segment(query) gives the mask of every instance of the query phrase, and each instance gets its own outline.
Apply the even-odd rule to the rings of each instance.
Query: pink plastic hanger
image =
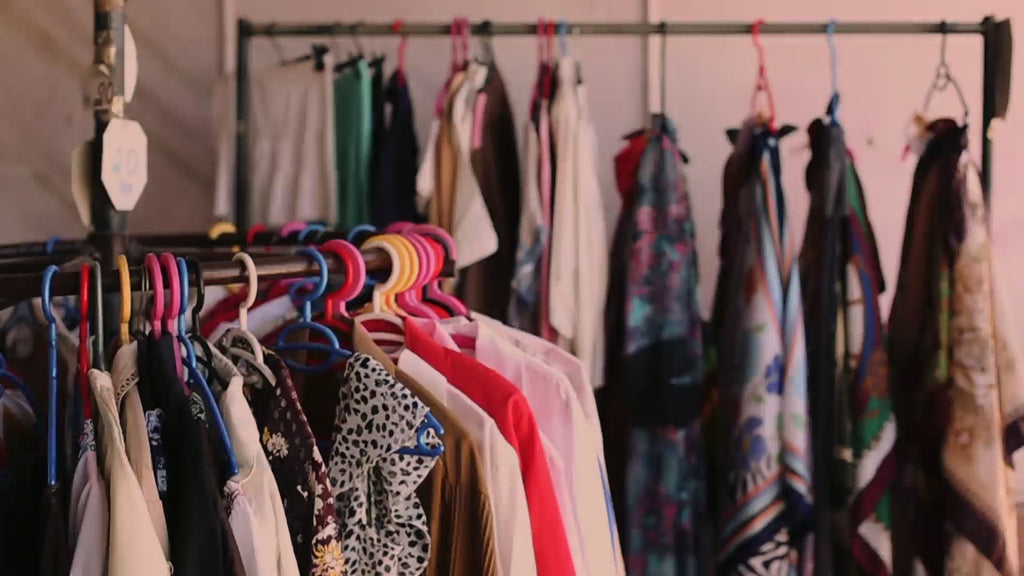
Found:
[[[432,254],[423,244],[422,238],[414,234],[396,236],[397,240],[405,243],[412,252],[414,257],[419,263],[418,272],[410,288],[398,294],[396,299],[399,306],[411,315],[436,320],[441,319],[434,311],[419,300],[418,293],[432,278],[433,269],[435,265]]]
[[[167,275],[170,287],[170,301],[164,315],[165,329],[172,337],[174,344],[173,348],[175,363],[179,379],[187,394],[189,392],[183,378],[183,367],[180,347],[178,343],[178,330],[177,323],[181,305],[180,280],[175,257],[169,252],[160,253],[159,259]],[[161,291],[164,288],[160,285],[155,287]]]
[[[164,309],[163,278],[158,257],[152,253],[147,253],[144,259],[144,265],[149,274],[152,291],[152,304],[150,320],[152,332],[155,338],[159,339],[162,335],[161,317],[163,316]]]
[[[406,228],[406,231],[422,235],[440,243],[444,249],[448,258],[454,260],[458,257],[454,241],[448,232],[437,226],[429,224],[417,224]],[[468,309],[462,301],[451,295],[444,293],[440,286],[441,278],[437,278],[427,285],[425,295],[425,300],[432,300],[453,311],[455,315],[464,316],[468,314]]]
[[[751,113],[756,115],[758,112],[758,96],[763,93],[766,97],[769,117],[768,122],[769,129],[774,132],[776,129],[776,116],[774,99],[766,70],[766,53],[762,43],[760,30],[765,21],[762,19],[758,19],[751,25],[751,36],[758,58],[758,70],[756,82],[753,94],[751,100]]]

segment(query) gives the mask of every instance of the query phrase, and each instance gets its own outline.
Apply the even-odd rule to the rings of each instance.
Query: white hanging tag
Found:
[[[119,211],[129,211],[133,210],[144,189],[148,179],[147,154],[147,136],[138,122],[121,118],[115,118],[110,121],[103,135],[102,165],[101,179],[114,208]]]
[[[125,22],[124,29],[124,97],[125,103],[131,103],[137,83],[138,77],[138,67],[137,50],[135,41],[129,25]]]

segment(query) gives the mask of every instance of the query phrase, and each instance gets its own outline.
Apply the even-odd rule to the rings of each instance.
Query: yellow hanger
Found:
[[[127,258],[123,254],[118,256],[117,261],[117,268],[120,280],[121,305],[120,328],[120,342],[122,346],[127,345],[131,340],[130,332],[131,302],[131,296],[130,277]]]
[[[361,249],[365,250],[373,248],[378,248],[387,252],[391,260],[391,272],[386,281],[375,285],[370,306],[363,310],[377,314],[391,311],[386,308],[386,295],[397,285],[401,283],[404,276],[401,263],[402,258],[393,244],[386,241],[384,235],[372,237],[362,244]]]
[[[383,239],[394,246],[400,257],[403,274],[398,282],[388,294],[387,302],[395,312],[402,316],[409,314],[397,304],[397,295],[413,287],[419,275],[419,260],[414,248],[408,240],[400,235],[394,234],[383,235]]]
[[[237,233],[237,228],[233,223],[224,221],[218,221],[211,226],[207,234],[210,239],[215,239],[224,234],[233,234]],[[242,248],[239,246],[233,246],[232,251],[237,252]]]

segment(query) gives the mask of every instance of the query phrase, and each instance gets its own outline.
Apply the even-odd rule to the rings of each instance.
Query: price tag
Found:
[[[110,121],[103,135],[101,180],[115,209],[119,211],[131,211],[135,206],[148,180],[147,157],[147,138],[140,124],[136,121],[119,118],[115,118]]]
[[[80,144],[71,154],[71,188],[74,201],[82,224],[88,229],[91,224],[90,187],[90,175],[92,164],[92,155],[94,151],[93,141],[89,140]]]
[[[138,75],[138,64],[136,43],[129,25],[125,22],[124,29],[124,103],[131,103],[137,83]]]

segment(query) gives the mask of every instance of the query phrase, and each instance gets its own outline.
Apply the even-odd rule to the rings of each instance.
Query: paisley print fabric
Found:
[[[794,261],[781,182],[778,140],[782,134],[750,121],[741,132],[726,167],[720,278],[717,286],[714,334],[717,362],[711,405],[712,479],[714,512],[717,523],[717,574],[792,574],[810,560],[805,550],[812,505],[810,486],[811,460],[809,448],[806,362],[799,271]]]
[[[1022,445],[1021,418],[1024,413],[1024,395],[1017,352],[1009,338],[1008,319],[995,285],[987,212],[977,174],[967,155],[966,128],[946,119],[933,122],[927,129],[928,140],[916,170],[901,262],[900,277],[890,320],[892,365],[901,435],[899,448],[904,475],[913,481],[898,486],[899,497],[893,499],[897,517],[894,535],[895,573],[901,574],[913,569],[930,574],[968,574],[984,576],[1019,573],[1018,528],[1014,510],[1012,456]]]
[[[315,576],[340,576],[346,573],[339,524],[327,469],[300,403],[289,373],[283,361],[273,353],[264,351],[264,361],[275,377],[276,383],[265,382],[256,370],[247,377],[245,389],[246,395],[259,429],[261,442],[278,486],[300,573]]]
[[[332,438],[332,450],[329,463],[330,478],[335,491],[335,502],[342,524],[345,561],[350,575],[383,575],[410,576],[423,574],[430,554],[430,541],[426,515],[414,491],[431,470],[437,457],[398,453],[400,448],[417,446],[417,429],[429,410],[425,404],[392,377],[383,366],[367,355],[356,353],[348,362],[344,375]],[[438,447],[441,441],[429,430],[425,439],[426,446]]]
[[[800,259],[801,277],[809,281],[804,287],[804,309],[808,334],[820,329],[827,309],[838,315],[831,336],[823,335],[810,365],[814,369],[814,359],[828,364],[817,369],[822,376],[835,373],[834,386],[817,389],[812,385],[813,414],[821,419],[815,425],[815,460],[824,476],[825,491],[814,485],[819,505],[815,534],[827,535],[816,539],[815,563],[832,575],[887,575],[892,573],[891,490],[897,471],[895,451],[896,423],[891,401],[886,337],[878,297],[886,288],[861,184],[851,155],[847,152],[842,126],[815,120],[808,129],[813,154],[806,173],[811,202]],[[825,227],[833,224],[834,290],[826,309],[822,302],[824,254],[822,250],[827,244]]]

